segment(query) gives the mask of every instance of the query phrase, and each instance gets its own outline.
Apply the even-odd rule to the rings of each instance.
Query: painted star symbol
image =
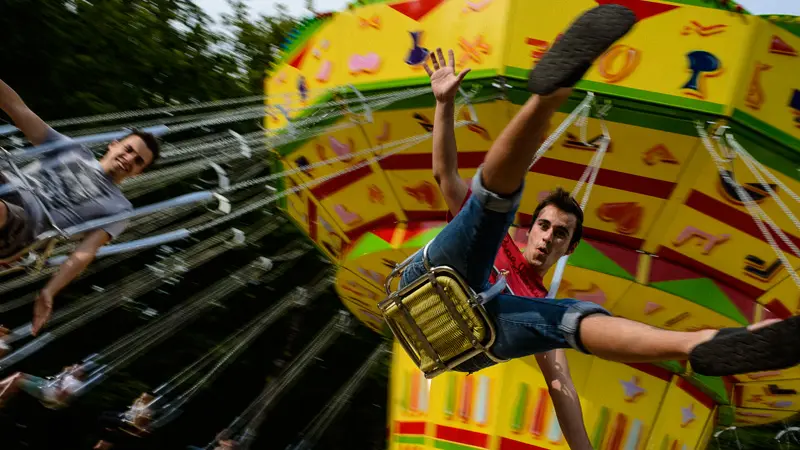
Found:
[[[693,403],[686,407],[681,408],[682,420],[681,427],[685,427],[695,420],[696,416],[694,413],[694,405]]]
[[[638,385],[639,381],[638,376],[632,376],[631,381],[620,380],[620,384],[621,383],[625,392],[625,401],[629,402],[633,402],[641,395],[645,394],[646,390]]]

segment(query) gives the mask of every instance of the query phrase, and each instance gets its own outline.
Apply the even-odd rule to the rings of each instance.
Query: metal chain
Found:
[[[535,154],[532,162],[529,166],[529,171],[542,156],[563,134],[567,129],[570,126],[575,122],[578,117],[585,109],[590,108],[594,100],[594,93],[589,92],[583,100],[573,111],[545,141],[540,147]]]
[[[204,231],[240,217],[274,202],[282,198],[307,188],[315,186],[337,177],[360,169],[373,163],[403,151],[431,137],[433,133],[426,133],[422,135],[402,140],[406,143],[391,151],[376,157],[371,158],[347,168],[322,177],[311,180],[295,187],[270,196],[247,207],[238,209],[232,213],[211,221],[194,229],[189,229],[190,233],[195,233]],[[264,177],[252,180],[248,182],[238,184],[230,187],[238,189],[251,186],[256,181],[261,182],[270,177],[275,177],[277,174]],[[463,121],[456,123],[455,128],[466,125],[470,122]],[[372,151],[383,150],[385,146],[368,149]],[[227,190],[219,192],[229,192]]]
[[[379,146],[372,147],[353,153],[337,156],[293,169],[288,169],[281,172],[250,180],[235,184],[225,189],[215,191],[222,194],[240,189],[249,187],[269,181],[327,165],[345,160],[359,157],[368,154],[370,154],[393,147],[403,145],[409,142],[414,142],[427,139],[427,137],[421,139],[420,135],[416,135]],[[334,177],[348,172],[341,171],[332,174]],[[469,123],[463,122],[462,126]]]
[[[800,203],[800,196],[792,190],[771,172],[762,164],[751,155],[737,142],[732,134],[727,134],[727,138],[729,142],[734,149],[742,158],[750,161],[764,173],[770,180],[781,188],[785,192],[796,202]]]
[[[762,175],[756,166],[749,160],[747,158],[741,157],[741,159],[752,173],[754,174],[757,180],[761,185],[776,202],[783,211],[789,218],[798,230],[800,230],[800,222],[791,210],[787,206],[767,182]],[[738,149],[734,148],[738,152]]]
[[[764,237],[780,260],[799,289],[800,287],[800,278],[791,265],[783,252],[775,241],[772,235],[765,227],[762,218],[765,219],[772,229],[778,234],[781,239],[796,255],[800,256],[800,251],[784,234],[752,199],[748,193],[734,180],[730,177],[725,169],[725,162],[717,153],[710,139],[701,123],[697,123],[696,127],[702,143],[708,152],[716,166],[719,173],[726,183],[734,187],[739,197]]]
[[[586,190],[582,198],[580,206],[582,210],[585,210],[590,194],[600,170],[604,156],[611,142],[611,137],[608,128],[604,119],[605,111],[599,117],[602,134],[602,138],[599,146],[589,164],[582,175],[571,194],[575,198],[588,178],[588,184],[586,184]],[[588,113],[589,109],[587,109],[586,119],[582,124],[582,133],[584,133],[588,127]]]
[[[386,342],[382,342],[373,351],[350,378],[333,396],[318,414],[310,421],[306,427],[300,434],[302,438],[297,444],[289,448],[291,450],[309,450],[313,448],[323,434],[330,426],[363,382],[369,372],[390,349]]]
[[[58,120],[49,123],[54,127],[123,119],[159,114],[170,114],[177,111],[184,111],[196,109],[200,109],[213,106],[224,106],[258,101],[262,101],[266,98],[262,95],[204,102],[185,105],[170,106],[143,110],[132,110],[120,112]]]

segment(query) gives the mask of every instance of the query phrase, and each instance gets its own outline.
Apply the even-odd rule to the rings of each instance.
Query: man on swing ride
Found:
[[[21,171],[34,193],[21,189],[0,199],[0,260],[14,256],[32,244],[40,233],[48,230],[50,224],[37,198],[41,201],[52,217],[55,225],[62,229],[96,219],[132,210],[132,205],[125,197],[118,186],[125,179],[139,174],[159,157],[160,148],[155,136],[135,130],[121,140],[110,143],[106,153],[98,162],[91,151],[52,129],[26,105],[16,92],[0,79],[0,107],[33,145],[50,144],[59,146],[57,150],[24,167]],[[35,302],[32,332],[35,336],[52,313],[53,297],[79,275],[94,259],[98,250],[104,245],[121,234],[127,223],[118,222],[87,232],[78,247],[39,293]],[[22,185],[20,180],[12,170],[5,170],[0,173],[0,184]]]
[[[686,332],[669,331],[614,316],[597,304],[570,299],[549,300],[542,279],[561,256],[571,254],[581,239],[583,213],[577,202],[566,192],[558,188],[536,207],[524,252],[519,251],[507,233],[519,204],[525,176],[553,115],[594,61],[637,22],[634,13],[620,5],[601,5],[580,16],[533,69],[527,86],[533,94],[494,142],[469,186],[458,175],[454,124],[454,101],[459,84],[469,70],[455,74],[452,52],[448,66],[440,49],[431,55],[433,70],[426,65],[437,104],[433,132],[433,172],[453,218],[427,248],[431,266],[452,266],[476,292],[487,291],[494,266],[507,270],[507,286],[514,295],[503,292],[484,305],[496,329],[496,339],[490,350],[498,358],[507,360],[535,354],[552,396],[556,413],[571,449],[592,448],[582,420],[580,403],[571,379],[563,349],[570,348],[616,362],[652,362],[688,359],[695,373],[718,376],[787,368],[800,363],[800,322],[796,316],[783,321],[769,320],[743,328]],[[400,289],[427,273],[419,251],[402,273]],[[455,371],[474,372],[496,363],[481,353],[455,367]]]

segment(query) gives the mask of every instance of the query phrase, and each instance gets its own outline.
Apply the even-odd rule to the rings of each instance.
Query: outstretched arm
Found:
[[[593,449],[585,428],[580,401],[572,381],[565,352],[563,349],[558,349],[535,355],[541,369],[548,386],[549,391],[560,426],[570,448],[574,450]]]
[[[32,333],[34,337],[44,325],[52,313],[53,297],[78,276],[95,258],[97,251],[111,239],[108,233],[103,230],[98,229],[86,236],[81,243],[65,262],[61,266],[59,270],[41,291],[35,301]]]
[[[436,101],[436,107],[434,120],[432,160],[434,178],[439,186],[448,208],[453,215],[457,214],[468,192],[468,186],[460,177],[458,173],[458,162],[454,123],[455,105],[455,98],[460,84],[464,77],[471,69],[466,69],[456,76],[455,72],[454,55],[452,50],[449,51],[449,65],[445,60],[440,48],[434,53],[430,53],[434,71],[426,63],[424,67],[431,78],[431,85]]]
[[[29,141],[34,145],[38,145],[45,142],[49,128],[45,122],[29,109],[17,93],[0,79],[0,109],[10,116],[16,127],[20,129]]]

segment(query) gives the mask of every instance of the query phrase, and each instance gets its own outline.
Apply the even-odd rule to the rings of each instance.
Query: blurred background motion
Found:
[[[599,3],[623,3],[654,19],[607,63],[605,74],[595,70],[579,88],[616,102],[609,119],[615,139],[606,169],[672,186],[664,195],[599,185],[589,206],[624,205],[630,223],[591,213],[587,238],[570,262],[560,294],[596,301],[622,315],[673,329],[732,326],[798,312],[798,288],[763,241],[736,243],[735,257],[684,243],[694,237],[705,243],[724,231],[735,242],[746,233],[709,212],[690,212],[672,190],[695,188],[741,209],[714,173],[702,175],[703,151],[693,130],[694,121],[729,119],[759,160],[796,191],[798,186],[800,5],[796,0],[612,0],[461,0],[1,0],[0,7],[1,78],[47,123],[101,155],[112,136],[132,127],[154,131],[162,138],[162,158],[145,175],[122,182],[121,189],[137,208],[197,191],[223,192],[232,209],[227,214],[199,203],[172,207],[133,220],[118,242],[130,244],[171,231],[185,234],[162,245],[137,246],[97,260],[57,298],[52,318],[40,336],[29,335],[34,297],[57,268],[49,265],[0,277],[0,449],[443,449],[567,449],[540,373],[529,357],[472,375],[450,374],[426,381],[388,334],[376,306],[390,268],[433,238],[443,226],[445,206],[429,172],[429,143],[420,137],[432,128],[433,102],[420,64],[436,46],[456,49],[459,70],[472,67],[458,119],[470,122],[457,132],[465,151],[484,152],[527,96],[522,83],[533,60],[579,12]],[[720,379],[690,375],[682,362],[634,366],[610,364],[570,352],[572,370],[596,450],[800,449],[800,370]],[[596,148],[569,134],[550,161],[586,164]],[[571,188],[577,178],[530,174],[523,210],[532,211],[539,192],[556,183]],[[730,73],[709,91],[707,82],[724,71],[686,67],[686,52],[698,50]],[[12,152],[28,145],[7,117],[0,114],[0,146]],[[778,89],[794,89],[795,96],[771,105]],[[519,246],[524,244],[524,219],[511,232]],[[76,244],[64,242],[52,250],[55,256],[69,254]],[[759,74],[770,70],[783,78],[759,84]],[[593,137],[601,130],[594,118],[587,123]],[[748,177],[749,190],[768,196]],[[655,54],[675,64],[651,62]],[[639,69],[651,75],[627,78]],[[701,77],[679,88],[689,75]]]

